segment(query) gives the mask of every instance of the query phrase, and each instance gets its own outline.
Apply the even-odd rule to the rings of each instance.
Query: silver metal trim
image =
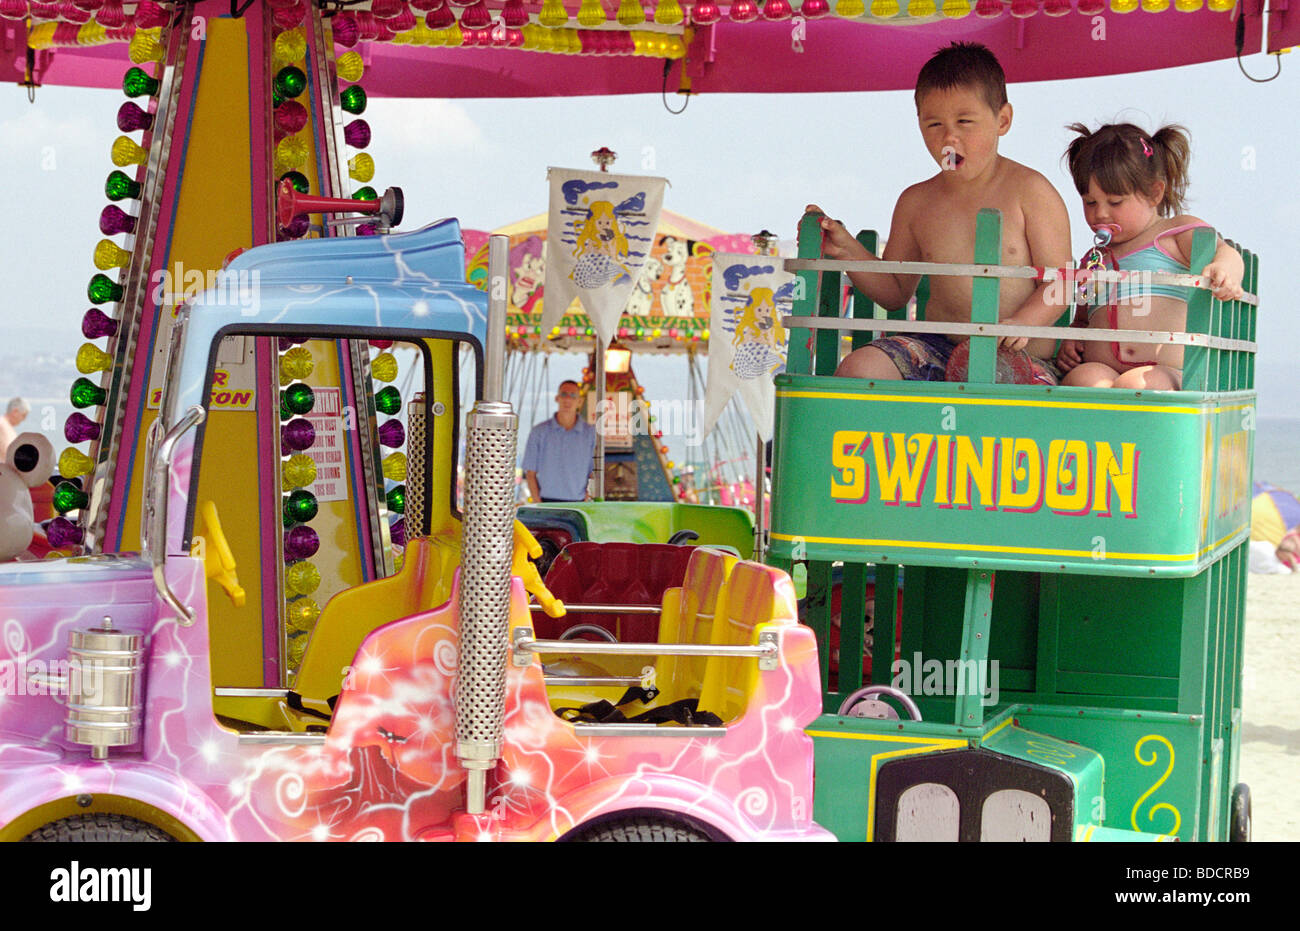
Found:
[[[240,733],[237,736],[239,744],[256,745],[315,745],[324,744],[327,739],[328,735],[323,733],[303,733],[287,732],[262,732]]]
[[[678,727],[635,724],[614,724],[574,724],[574,731],[576,736],[605,737],[630,737],[703,738],[717,739],[727,735],[727,727]]]
[[[661,606],[643,605],[591,604],[575,604],[565,603],[565,609],[567,613],[592,613],[625,614],[659,615],[663,612]],[[534,603],[528,606],[532,613],[544,612],[543,606]]]
[[[660,656],[752,657],[779,663],[779,639],[773,631],[761,632],[758,645],[731,645],[680,643],[611,643],[588,641],[539,640],[533,638],[531,628],[516,627],[512,639],[512,659],[515,665],[526,666],[531,663],[531,654],[548,655],[552,654]]]
[[[504,385],[507,297],[509,239],[506,235],[496,234],[489,237],[488,274],[488,324],[486,338],[484,373],[484,401],[500,401],[504,399]]]
[[[154,458],[148,465],[151,473],[147,480],[148,492],[144,502],[145,512],[142,516],[142,550],[150,561],[156,590],[167,605],[177,612],[180,625],[189,627],[194,621],[194,611],[188,606],[182,605],[170,588],[165,576],[167,541],[166,535],[171,462],[177,442],[190,429],[205,420],[206,412],[202,406],[193,404],[175,426],[170,429],[158,444]]]
[[[1209,336],[1199,333],[1062,327],[964,323],[935,321],[797,316],[783,316],[783,323],[787,328],[796,327],[815,330],[880,331],[911,333],[934,333],[967,336],[1018,336],[1059,340],[1101,341],[1112,342],[1117,341],[1148,344],[1171,344],[1250,352],[1257,352],[1256,342]]]
[[[544,675],[543,680],[546,685],[567,685],[585,687],[620,686],[642,686],[644,681],[641,677],[622,677],[618,676],[600,677],[570,677],[554,675]]]
[[[290,692],[286,689],[263,688],[227,687],[214,687],[214,695],[218,697],[245,697],[268,698],[288,698]]]
[[[949,263],[908,262],[876,260],[789,259],[783,259],[784,268],[790,272],[801,271],[860,272],[1016,279],[1023,279],[1046,282],[1063,281],[1072,284],[1084,276],[1077,269]],[[1163,284],[1209,290],[1200,275],[1164,272],[1095,270],[1087,274],[1087,281],[1119,283],[1141,279],[1156,284]],[[1238,302],[1258,306],[1258,296],[1246,293]]]
[[[103,412],[101,437],[92,444],[91,458],[97,463],[87,490],[90,497],[84,523],[85,539],[83,547],[86,554],[101,553],[116,470],[127,467],[128,458],[121,455],[124,425],[142,320],[149,294],[150,271],[172,145],[183,74],[190,40],[193,3],[184,4],[174,25],[168,28],[164,37],[166,47],[148,157],[145,168],[135,233],[125,239],[132,258],[119,280],[125,290],[118,306],[118,331],[108,344],[115,363],[106,375],[107,394]],[[127,473],[122,479],[129,483],[132,477]]]

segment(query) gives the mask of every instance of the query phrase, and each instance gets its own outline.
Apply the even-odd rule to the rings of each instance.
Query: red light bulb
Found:
[[[765,0],[762,10],[762,15],[764,19],[771,21],[780,21],[789,19],[792,15],[792,9],[788,0]]]
[[[700,0],[692,7],[691,18],[693,23],[697,25],[710,25],[719,21],[722,15],[720,9],[714,0]]]
[[[730,8],[729,17],[733,22],[746,23],[756,20],[759,16],[759,11],[755,0],[734,0]]]

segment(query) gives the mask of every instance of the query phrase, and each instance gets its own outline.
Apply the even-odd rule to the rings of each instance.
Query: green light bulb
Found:
[[[74,407],[83,408],[103,404],[106,398],[106,390],[94,384],[88,378],[80,377],[73,383],[70,393],[70,400]]]
[[[387,492],[386,499],[389,510],[395,513],[404,513],[405,509],[405,496],[406,490],[404,485],[398,485]]]
[[[161,83],[148,75],[140,67],[131,67],[125,74],[123,80],[123,90],[126,96],[133,98],[143,96],[153,96],[157,94]]]
[[[376,407],[379,412],[390,415],[396,415],[401,409],[402,402],[398,389],[390,385],[379,391],[375,396]]]
[[[342,90],[340,94],[340,103],[343,110],[354,115],[359,115],[365,111],[367,103],[367,96],[362,86],[354,84]]]
[[[115,169],[108,177],[105,184],[105,193],[110,200],[117,201],[125,198],[140,199],[142,187],[123,172]]]
[[[368,201],[372,201],[378,199],[378,195],[374,188],[367,185],[357,190],[352,196],[353,199]]]
[[[302,70],[294,66],[287,66],[279,71],[274,78],[273,86],[274,92],[285,98],[295,98],[302,94],[306,87],[306,77]]]
[[[121,300],[124,293],[123,287],[109,279],[106,275],[99,273],[92,277],[87,289],[87,293],[90,300],[93,304],[115,303]]]
[[[318,504],[314,495],[303,489],[297,489],[289,494],[284,500],[283,507],[283,513],[286,526],[295,523],[305,523],[315,517],[318,512]]]
[[[305,175],[297,171],[289,171],[280,176],[279,181],[289,180],[296,192],[304,194],[309,193],[309,182]]]
[[[87,495],[75,485],[70,482],[62,482],[55,488],[52,498],[55,510],[61,514],[65,514],[73,510],[79,510],[87,506],[89,500]]]
[[[285,405],[293,414],[300,415],[306,414],[314,408],[315,398],[313,390],[305,384],[299,382],[291,385],[281,393]]]

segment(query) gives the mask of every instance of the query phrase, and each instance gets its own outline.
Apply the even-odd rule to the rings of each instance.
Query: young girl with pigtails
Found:
[[[1188,273],[1194,230],[1210,226],[1196,217],[1181,214],[1186,189],[1190,144],[1183,127],[1167,125],[1151,135],[1128,123],[1106,125],[1091,133],[1082,123],[1068,127],[1079,135],[1068,147],[1066,157],[1074,183],[1082,197],[1086,222],[1102,242],[1109,233],[1109,243],[1102,252],[1109,267],[1123,271]],[[1172,390],[1181,388],[1183,346],[1066,340],[1057,355],[1057,365],[1065,374],[1062,385]],[[1189,287],[1156,284],[1139,275],[1134,281],[1096,285],[1091,306],[1081,308],[1089,328],[1178,332],[1185,329]],[[1239,253],[1220,238],[1213,259],[1201,272],[1217,297],[1226,301],[1240,297],[1244,263]]]

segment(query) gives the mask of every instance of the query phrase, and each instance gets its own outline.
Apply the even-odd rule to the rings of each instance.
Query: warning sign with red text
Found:
[[[315,428],[315,441],[311,447],[304,451],[316,464],[316,479],[309,489],[319,502],[347,500],[346,459],[344,425],[341,408],[341,389],[337,387],[314,387],[315,405],[305,416]]]

